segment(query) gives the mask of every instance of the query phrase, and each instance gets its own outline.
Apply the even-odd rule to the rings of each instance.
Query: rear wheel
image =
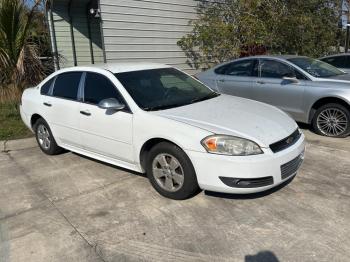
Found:
[[[41,119],[38,119],[34,125],[35,135],[36,133],[36,139],[41,150],[46,154],[51,155],[55,155],[60,153],[64,150],[62,148],[58,146],[47,123],[44,119],[40,118]]]
[[[199,189],[194,169],[192,164],[185,152],[175,145],[167,142],[162,142],[153,147],[148,154],[146,166],[147,175],[152,185],[158,193],[168,198],[180,200],[189,198],[199,192]]]
[[[347,137],[350,133],[350,114],[349,110],[345,107],[339,104],[334,103],[330,103],[320,107],[316,112],[312,122],[315,132],[321,135],[332,137]]]

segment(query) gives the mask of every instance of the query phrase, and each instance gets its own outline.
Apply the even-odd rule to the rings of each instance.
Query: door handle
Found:
[[[258,84],[265,84],[267,82],[261,81],[257,81]]]
[[[220,79],[217,81],[221,82],[225,82],[225,80],[224,79]]]
[[[43,105],[50,107],[52,106],[52,104],[48,102],[44,102]]]
[[[88,111],[80,111],[81,114],[86,116],[90,116],[92,114]]]

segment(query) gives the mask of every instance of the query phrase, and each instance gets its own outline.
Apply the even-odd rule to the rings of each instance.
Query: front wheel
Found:
[[[321,135],[332,137],[347,137],[350,133],[350,113],[348,109],[340,104],[331,103],[323,106],[318,109],[315,114],[312,123],[315,132]]]
[[[162,142],[153,147],[150,151],[147,158],[146,169],[147,175],[152,185],[156,190],[157,192],[166,197],[177,200],[181,200],[189,198],[196,194],[199,190],[199,189],[194,168],[190,160],[183,150],[182,150],[177,146],[173,144],[165,142]]]

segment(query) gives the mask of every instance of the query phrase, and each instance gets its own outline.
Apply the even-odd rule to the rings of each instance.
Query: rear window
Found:
[[[82,73],[80,72],[71,72],[67,73],[63,73],[57,76],[54,86],[53,95],[60,98],[64,98],[74,100],[78,99],[77,98],[78,90],[81,77]]]

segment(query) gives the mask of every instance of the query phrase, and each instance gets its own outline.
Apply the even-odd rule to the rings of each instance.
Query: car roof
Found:
[[[337,53],[339,54],[335,54],[322,57],[319,59],[329,58],[333,57],[346,56],[350,56],[350,53]]]
[[[290,55],[256,55],[258,56],[243,57],[246,58],[275,58],[285,60],[293,58],[307,58],[306,56]]]
[[[85,71],[89,69],[93,69],[97,68],[102,69],[109,71],[113,73],[117,73],[128,72],[146,70],[164,68],[169,68],[172,66],[168,65],[159,63],[143,62],[121,62],[119,63],[112,63],[96,64],[92,65],[80,66],[71,67],[60,70],[60,72],[71,71]]]

